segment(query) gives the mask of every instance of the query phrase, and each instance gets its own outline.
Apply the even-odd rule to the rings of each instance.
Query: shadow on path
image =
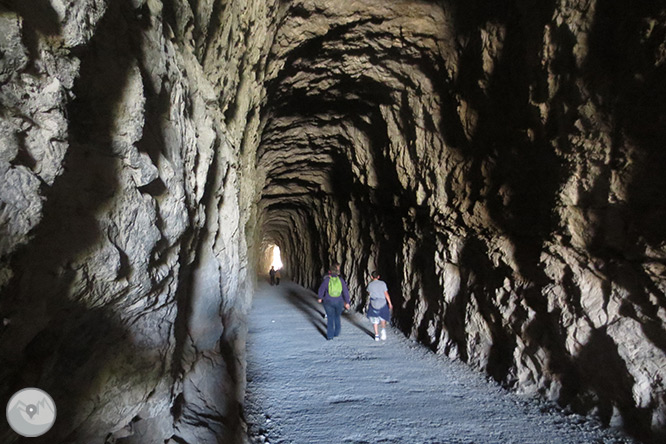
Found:
[[[308,317],[310,322],[319,332],[326,339],[326,326],[325,313],[318,308],[320,305],[317,301],[317,297],[314,293],[296,290],[295,287],[288,287],[286,291],[285,299]],[[342,319],[346,320],[354,326],[370,337],[374,339],[374,333],[371,329],[364,326],[357,316],[351,311],[345,310],[342,315]]]
[[[314,304],[317,302],[310,302],[306,299],[308,296],[293,290],[287,290],[285,299],[295,307],[305,314],[310,322],[325,339],[326,337],[326,324],[323,320],[324,318],[324,314],[318,310]],[[311,299],[315,301],[317,299]]]
[[[356,327],[364,333],[374,339],[375,334],[373,330],[368,328],[361,323],[355,313],[348,311],[343,312],[343,318],[347,320],[348,322]]]

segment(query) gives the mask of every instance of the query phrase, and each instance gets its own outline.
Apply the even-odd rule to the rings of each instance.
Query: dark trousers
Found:
[[[323,301],[324,308],[327,316],[327,339],[331,339],[338,336],[340,334],[341,326],[341,315],[343,311],[344,307],[344,303],[341,296],[335,300]]]

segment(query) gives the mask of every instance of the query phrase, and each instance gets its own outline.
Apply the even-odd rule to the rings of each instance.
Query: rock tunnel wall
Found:
[[[244,317],[252,290],[253,271],[268,243],[280,245],[288,275],[313,288],[332,259],[341,262],[359,308],[370,270],[378,268],[396,301],[395,322],[404,332],[448,356],[463,360],[516,390],[538,393],[657,442],[665,431],[665,248],[664,109],[665,11],[660,2],[600,0],[528,2],[430,1],[92,0],[2,1],[0,12],[0,320],[0,392],[4,401],[18,388],[38,385],[54,395],[60,417],[47,442],[198,443],[232,442],[242,435],[240,408],[244,386]],[[17,442],[16,434],[0,428],[2,442]]]
[[[246,238],[246,224],[251,222],[254,184],[242,185],[241,170],[251,171],[258,118],[252,116],[261,95],[261,84],[247,68],[262,63],[271,7],[264,2],[117,0],[1,2],[0,17],[0,314],[0,398],[4,403],[19,388],[37,386],[52,394],[59,411],[54,430],[34,442],[103,443],[203,443],[236,442],[243,434],[240,411],[244,390],[244,317],[253,286],[251,238]],[[19,440],[3,420],[0,439],[5,444]]]
[[[666,230],[666,185],[662,171],[666,164],[666,111],[665,62],[666,10],[661,2],[580,1],[438,2],[416,1],[315,2],[293,1],[273,43],[267,74],[262,139],[257,155],[259,168],[267,178],[260,205],[265,235],[281,247],[287,268],[294,279],[314,289],[330,260],[340,261],[359,310],[365,303],[363,289],[371,270],[377,268],[387,282],[395,304],[394,321],[406,334],[453,358],[460,359],[521,392],[538,393],[576,411],[597,414],[606,424],[621,425],[645,441],[662,442],[666,428],[666,294]]]

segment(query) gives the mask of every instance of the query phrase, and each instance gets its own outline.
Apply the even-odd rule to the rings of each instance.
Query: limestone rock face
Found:
[[[394,320],[404,332],[440,353],[465,361],[515,390],[542,395],[576,411],[596,414],[609,424],[624,427],[647,442],[662,442],[666,432],[666,180],[666,85],[666,11],[661,2],[571,1],[509,2],[398,0],[118,0],[4,1],[0,14],[0,389],[3,400],[22,387],[39,386],[55,397],[59,419],[52,433],[34,442],[103,443],[215,443],[241,440],[245,322],[256,269],[273,243],[282,249],[286,276],[314,288],[331,260],[341,262],[359,310],[366,302],[363,290],[374,268],[386,279],[395,304]],[[1,442],[17,442],[16,434],[2,428]]]
[[[260,100],[261,81],[247,77],[239,63],[250,53],[258,60],[267,32],[240,41],[251,22],[259,31],[270,24],[266,2],[238,2],[225,8],[223,2],[199,2],[194,11],[187,1],[122,0],[11,2],[0,13],[0,318],[0,393],[5,401],[19,388],[36,386],[52,394],[59,412],[54,430],[35,442],[120,443],[212,443],[240,441],[244,432],[239,413],[244,389],[244,317],[253,285],[247,280],[248,248],[244,228],[251,214],[240,200],[243,133],[253,120],[244,116]],[[4,427],[0,431],[0,442],[16,442],[18,436]],[[229,118],[228,107],[238,110],[237,122]],[[229,48],[229,54],[216,53],[220,47]],[[245,81],[242,92],[235,87]]]
[[[666,8],[651,1],[628,5],[603,0],[500,4],[474,1],[298,1],[290,2],[271,48],[259,168],[267,179],[260,202],[265,242],[279,244],[292,277],[314,288],[331,260],[341,261],[359,309],[366,303],[363,289],[373,268],[385,277],[396,305],[394,320],[405,333],[430,345],[435,351],[466,362],[517,391],[540,394],[580,412],[593,413],[647,441],[662,442],[666,428],[666,323],[666,233],[662,222],[666,213],[665,151],[666,103],[664,43]]]

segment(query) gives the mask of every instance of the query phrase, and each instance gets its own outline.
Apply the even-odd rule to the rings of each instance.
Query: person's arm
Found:
[[[388,303],[389,308],[392,309],[392,304],[388,291],[384,291],[385,297]]]
[[[325,277],[318,290],[318,301],[320,304],[323,300],[325,296],[326,291],[328,284],[328,277]]]

